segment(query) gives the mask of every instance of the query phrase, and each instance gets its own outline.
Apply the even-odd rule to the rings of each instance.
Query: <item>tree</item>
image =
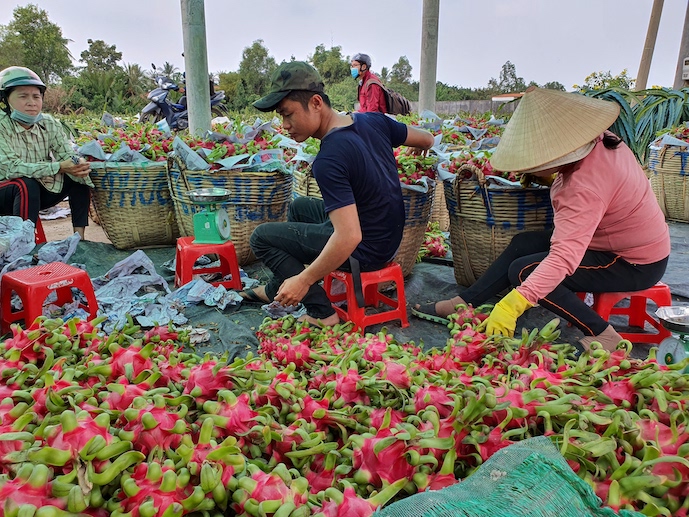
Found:
[[[390,82],[396,85],[405,84],[409,84],[411,80],[411,76],[412,68],[407,57],[402,55],[397,62],[392,67],[390,73]]]
[[[488,85],[489,90],[495,93],[514,93],[524,91],[526,88],[526,84],[523,78],[517,76],[515,65],[508,60],[502,67],[499,78],[499,81],[493,78],[490,79]]]
[[[126,64],[124,67],[124,80],[123,89],[125,94],[130,97],[139,97],[148,89],[150,81],[139,64]]]
[[[380,72],[380,78],[382,82],[386,83],[389,81],[390,77],[390,72],[388,68],[383,66]]]
[[[555,81],[551,81],[546,83],[542,86],[542,88],[562,91],[566,91],[566,87],[559,82]]]
[[[332,47],[327,51],[322,43],[316,47],[314,54],[308,58],[314,66],[319,72],[324,81],[325,85],[331,85],[350,78],[350,65],[348,61],[343,58],[340,46]]]
[[[22,44],[17,34],[11,32],[7,26],[0,26],[0,70],[24,62],[24,54]]]
[[[630,77],[626,68],[618,75],[614,76],[613,77],[610,71],[604,72],[594,72],[586,77],[583,86],[573,85],[573,88],[579,90],[585,89],[600,90],[613,87],[630,90],[634,87],[635,79]]]
[[[5,28],[6,39],[2,43],[8,45],[10,49],[15,49],[18,42],[22,47],[22,63],[12,63],[28,67],[35,71],[46,82],[54,82],[68,73],[72,69],[71,55],[67,47],[69,40],[63,37],[61,28],[49,20],[47,12],[30,3],[25,7],[18,7],[14,9],[13,14],[14,18]]]
[[[240,98],[240,94],[241,80],[239,72],[220,72],[219,75],[218,88],[224,91],[228,108],[235,110],[242,110],[246,105]]]
[[[274,58],[268,54],[268,49],[264,46],[262,38],[253,42],[251,46],[244,49],[242,54],[242,58],[239,68],[239,73],[244,92],[246,98],[244,99],[245,105],[256,100],[267,91],[269,86],[270,76],[277,66]]]
[[[116,50],[116,45],[112,45],[108,46],[103,40],[96,40],[88,39],[89,48],[81,53],[81,57],[80,61],[84,63],[87,71],[94,73],[101,72],[107,72],[116,70],[120,68],[117,63],[122,59],[122,53]]]

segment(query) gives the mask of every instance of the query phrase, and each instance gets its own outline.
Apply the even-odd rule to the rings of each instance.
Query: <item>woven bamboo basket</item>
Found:
[[[227,170],[211,172],[186,170],[174,161],[168,172],[169,188],[172,196],[181,233],[185,236],[193,236],[193,214],[202,208],[190,202],[186,192],[193,189],[214,187],[227,189],[231,192],[229,200],[223,205],[229,216],[231,239],[235,246],[239,265],[246,265],[256,260],[249,243],[250,236],[255,228],[262,223],[286,221],[289,203],[292,197],[292,177],[279,171],[271,172],[249,172],[238,170]]]
[[[167,162],[139,162],[135,163],[103,162],[92,162],[90,177],[95,187],[92,192],[92,204],[99,222],[108,238],[117,249],[124,249],[175,244],[179,231],[167,181]]]
[[[429,221],[434,195],[435,186],[432,181],[427,192],[421,192],[404,188],[402,189],[405,212],[405,224],[402,239],[397,254],[393,260],[401,266],[404,278],[411,274],[416,261],[420,248],[424,241],[426,229]]]
[[[295,169],[293,173],[293,187],[295,196],[308,196],[322,198],[320,189],[313,175],[311,165],[303,170],[299,170]]]
[[[484,175],[478,168],[465,164],[459,169],[455,180],[444,182],[446,201],[450,219],[450,239],[453,258],[455,279],[459,285],[470,286],[480,277],[507,246],[515,235],[522,232],[548,229],[552,228],[553,214],[548,189],[540,188],[487,187]],[[462,179],[466,170],[471,171],[477,179]]]
[[[665,146],[661,149],[650,149],[648,164],[650,183],[660,206],[667,219],[682,222],[689,222],[689,187],[687,180],[689,173],[689,166],[687,162],[689,151],[686,147],[672,146]]]
[[[435,188],[435,193],[433,199],[431,212],[429,221],[438,223],[440,230],[444,232],[448,231],[450,227],[450,218],[445,198],[444,188],[441,186]]]

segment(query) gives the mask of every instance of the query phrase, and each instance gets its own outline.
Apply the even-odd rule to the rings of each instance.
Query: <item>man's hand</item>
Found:
[[[285,280],[278,290],[274,299],[284,306],[294,306],[298,305],[307,293],[311,285],[300,275],[296,275]]]
[[[91,171],[90,166],[88,162],[82,158],[80,158],[77,164],[71,159],[66,160],[60,163],[60,167],[59,172],[65,173],[75,177],[84,177],[88,176]]]

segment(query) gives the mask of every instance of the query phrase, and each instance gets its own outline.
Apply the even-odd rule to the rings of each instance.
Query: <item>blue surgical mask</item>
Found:
[[[359,75],[359,69],[355,67],[351,67],[350,70],[351,76],[356,79]]]
[[[38,122],[43,118],[42,112],[35,116],[29,115],[18,110],[12,109],[11,111],[10,118],[20,123],[27,125],[33,125]]]

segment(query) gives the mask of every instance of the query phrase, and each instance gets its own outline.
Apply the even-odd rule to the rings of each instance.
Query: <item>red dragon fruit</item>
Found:
[[[323,503],[321,512],[316,514],[315,517],[371,517],[375,511],[386,503],[400,491],[406,483],[406,479],[401,479],[389,485],[372,497],[365,499],[356,494],[355,490],[351,485],[347,485],[342,493],[334,488],[325,489],[325,495],[329,500]]]
[[[446,417],[450,415],[454,409],[456,402],[443,387],[435,385],[427,385],[418,389],[414,395],[414,407],[417,414],[430,405],[435,407],[441,417]]]
[[[0,501],[4,502],[0,509],[0,517],[13,514],[10,509],[25,505],[31,505],[43,507],[54,507],[62,510],[66,509],[66,502],[52,495],[52,485],[50,481],[50,471],[47,466],[39,464],[24,463],[19,469],[15,478],[4,482],[0,479]],[[11,512],[6,514],[7,509]]]
[[[247,476],[239,477],[238,482],[238,487],[232,496],[234,503],[232,507],[238,517],[249,517],[255,515],[271,515],[283,507],[295,508],[306,504],[308,493],[308,479],[301,477],[294,477],[283,463],[276,465],[269,474],[262,471],[255,465],[247,464]]]
[[[131,517],[138,517],[144,515],[160,516],[167,515],[180,515],[201,509],[212,509],[214,505],[213,501],[207,498],[201,486],[192,487],[189,483],[189,477],[176,474],[173,464],[167,463],[163,465],[157,462],[139,463],[131,475],[125,473],[121,482],[122,490],[119,494],[119,512],[124,513],[131,512]]]
[[[406,389],[411,386],[411,379],[409,375],[407,366],[401,363],[385,359],[380,363],[383,367],[379,373],[379,378],[387,380],[397,387],[397,388]]]
[[[141,408],[130,407],[122,413],[120,424],[123,428],[119,435],[122,440],[131,441],[135,449],[145,454],[149,454],[152,450],[157,449],[161,451],[168,449],[174,449],[180,444],[182,435],[188,431],[188,425],[184,419],[188,410],[185,405],[176,413],[167,407],[164,399],[159,395],[154,395],[154,404],[148,404]]]
[[[225,367],[222,367],[214,361],[207,361],[198,365],[194,365],[191,369],[188,380],[185,382],[184,393],[190,395],[196,399],[199,406],[208,400],[214,400],[220,390],[227,390],[233,387],[229,370]]]
[[[410,478],[414,471],[414,467],[408,463],[406,455],[407,446],[404,441],[392,435],[386,430],[381,430],[375,435],[368,433],[354,435],[350,438],[353,448],[352,464],[354,472],[354,481],[360,485],[370,484],[379,489],[388,483],[393,483],[403,478],[406,479]]]
[[[211,401],[206,401],[203,405],[203,409],[213,420],[215,425],[220,428],[224,436],[232,436],[240,438],[247,434],[253,425],[259,414],[250,407],[248,393],[241,393],[238,398],[233,392],[226,390],[222,390],[218,392],[219,402]]]

